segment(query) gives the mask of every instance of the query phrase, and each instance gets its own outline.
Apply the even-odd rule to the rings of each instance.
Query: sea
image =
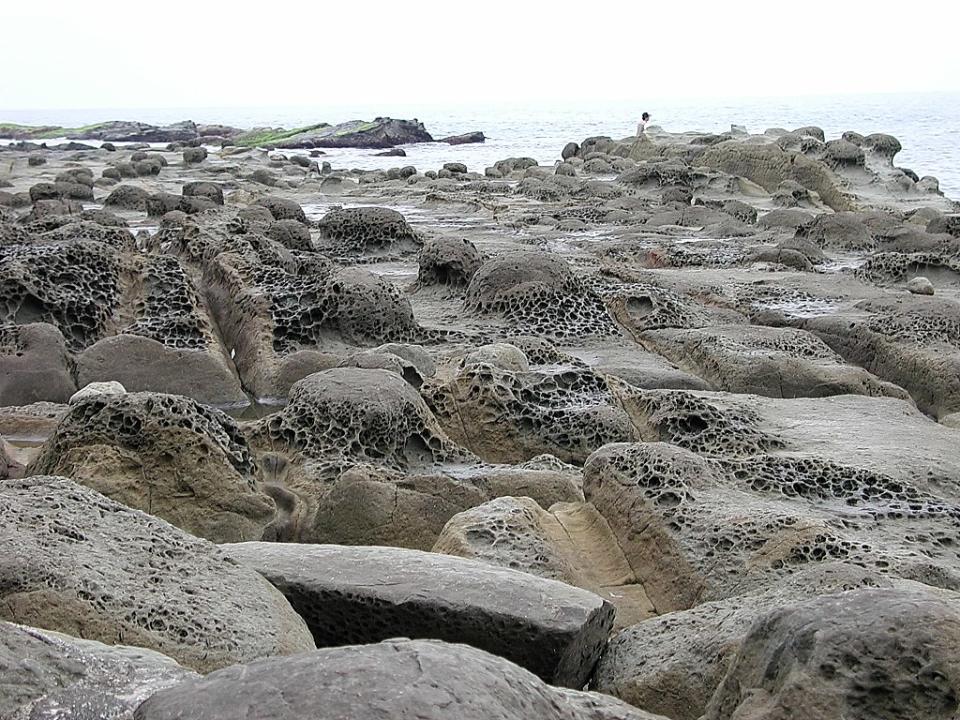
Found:
[[[668,131],[724,132],[736,123],[756,134],[770,128],[795,128],[808,125],[820,126],[830,140],[850,129],[865,134],[881,131],[898,137],[904,150],[896,157],[896,165],[939,178],[941,189],[951,198],[960,199],[960,93],[889,94],[736,98],[649,98],[636,102],[575,101],[456,105],[412,103],[336,105],[203,107],[187,108],[127,108],[0,110],[0,122],[75,127],[106,120],[136,120],[159,125],[187,119],[201,123],[220,123],[241,127],[295,127],[323,122],[333,123],[384,116],[421,120],[436,139],[481,129],[488,138],[484,144],[464,145],[421,144],[406,146],[407,158],[376,157],[376,150],[327,150],[328,159],[335,168],[382,169],[404,163],[422,170],[439,168],[445,162],[461,162],[477,172],[506,157],[532,157],[542,164],[553,164],[566,142],[604,135],[619,138],[634,134],[641,112],[651,112],[652,123]]]

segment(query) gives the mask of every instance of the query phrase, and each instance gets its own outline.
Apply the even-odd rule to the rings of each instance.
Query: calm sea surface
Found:
[[[651,100],[644,105],[617,103],[542,103],[474,106],[404,105],[194,108],[46,110],[0,110],[0,121],[77,126],[110,119],[129,119],[159,124],[189,119],[205,123],[222,123],[243,127],[268,126],[294,127],[323,121],[332,123],[381,115],[420,119],[436,138],[481,129],[489,138],[484,145],[407,145],[407,159],[374,157],[374,151],[330,150],[327,158],[335,167],[368,169],[409,163],[421,169],[438,168],[443,162],[458,161],[479,172],[499,159],[514,156],[530,156],[542,163],[553,163],[565,143],[596,135],[624,137],[634,133],[639,114],[646,110],[653,114],[653,123],[669,131],[722,132],[732,124],[744,125],[753,133],[772,127],[794,128],[810,124],[822,127],[830,139],[847,130],[890,133],[899,139],[904,148],[895,162],[920,174],[939,177],[942,190],[951,197],[960,200],[960,94],[913,94],[779,98]]]

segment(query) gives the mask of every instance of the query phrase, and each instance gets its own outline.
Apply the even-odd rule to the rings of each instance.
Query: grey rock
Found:
[[[483,143],[487,139],[482,131],[473,131],[471,132],[454,136],[449,136],[438,141],[451,145],[470,144]]]
[[[942,598],[925,591],[867,589],[818,598],[800,606],[776,609],[758,620],[740,646],[734,663],[706,709],[703,720],[836,720],[875,720],[879,718],[910,718],[914,720],[939,720],[955,716],[960,685],[960,612],[955,599]]]
[[[256,204],[269,210],[275,220],[284,220],[291,219],[303,223],[307,222],[306,216],[301,206],[295,201],[273,196],[268,196],[259,199]]]
[[[910,293],[921,295],[934,295],[935,291],[934,286],[928,278],[920,276],[922,277],[915,277],[909,280],[906,285],[907,289]]]
[[[462,642],[510,659],[551,683],[576,688],[583,688],[603,648],[614,620],[614,608],[595,594],[555,581],[471,560],[398,548],[246,543],[221,546],[236,561],[261,573],[284,593],[308,624],[319,646],[375,642],[398,636]]]
[[[77,389],[71,373],[70,362],[64,338],[56,326],[45,323],[30,323],[21,325],[5,324],[0,326],[0,405],[25,405],[40,401],[65,402]]]
[[[0,621],[0,716],[6,720],[132,720],[134,710],[155,692],[201,676],[159,653],[144,649],[119,645],[111,646],[58,633]]]
[[[195,164],[203,162],[207,157],[208,153],[205,147],[198,147],[194,148],[187,148],[184,150],[182,155],[184,164]]]
[[[72,634],[107,643],[126,643],[161,651],[186,666],[202,672],[267,656],[299,652],[315,647],[307,629],[285,599],[260,576],[229,561],[221,550],[158,519],[119,504],[65,478],[37,476],[0,482],[0,544],[5,549],[0,558],[0,619]]]
[[[550,687],[528,672],[505,660],[468,646],[421,640],[393,640],[377,644],[324,649],[294,657],[229,668],[157,693],[137,709],[135,720],[218,720],[225,717],[264,720],[301,720],[309,718],[460,720],[658,720],[653,716],[606,696]]]

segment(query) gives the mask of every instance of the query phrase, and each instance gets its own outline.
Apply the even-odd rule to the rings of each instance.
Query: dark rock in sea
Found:
[[[203,124],[195,126],[198,136],[205,139],[214,137],[217,138],[229,138],[244,132],[241,130],[231,126],[220,124]]]
[[[400,148],[392,148],[382,152],[376,153],[376,156],[381,157],[405,157],[406,155],[405,151]]]
[[[50,147],[51,150],[60,151],[69,151],[74,152],[81,151],[96,150],[94,146],[83,143],[75,142],[69,142],[65,143],[61,143]]]
[[[256,570],[283,592],[307,622],[319,647],[375,642],[394,637],[428,638],[469,644],[507,658],[536,674],[544,681],[573,688],[583,688],[605,644],[613,623],[614,608],[595,594],[569,585],[477,561],[401,548],[257,543],[222,545],[225,552],[244,566]]]
[[[398,145],[434,141],[421,122],[386,118],[378,118],[373,121],[353,121],[332,126],[320,126],[283,137],[283,133],[278,133],[281,137],[268,140],[266,144],[279,148],[356,148],[367,149],[390,148]],[[243,135],[237,139],[243,142]]]
[[[162,143],[190,140],[198,136],[197,127],[192,121],[184,121],[167,126],[159,127],[144,123],[129,121],[110,121],[81,129],[75,132],[67,132],[66,137],[70,140],[100,140],[114,142]]]
[[[483,143],[485,142],[486,138],[482,131],[475,131],[467,133],[444,138],[438,141],[452,145]]]

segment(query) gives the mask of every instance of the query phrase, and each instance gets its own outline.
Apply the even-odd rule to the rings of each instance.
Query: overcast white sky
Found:
[[[649,97],[744,96],[960,90],[960,51],[957,38],[960,4],[956,0],[868,1],[863,0],[743,1],[696,2],[671,0],[557,2],[546,0],[353,0],[297,2],[168,0],[158,3],[113,0],[91,3],[0,0],[0,110],[44,108],[131,108],[404,103],[633,100]]]

